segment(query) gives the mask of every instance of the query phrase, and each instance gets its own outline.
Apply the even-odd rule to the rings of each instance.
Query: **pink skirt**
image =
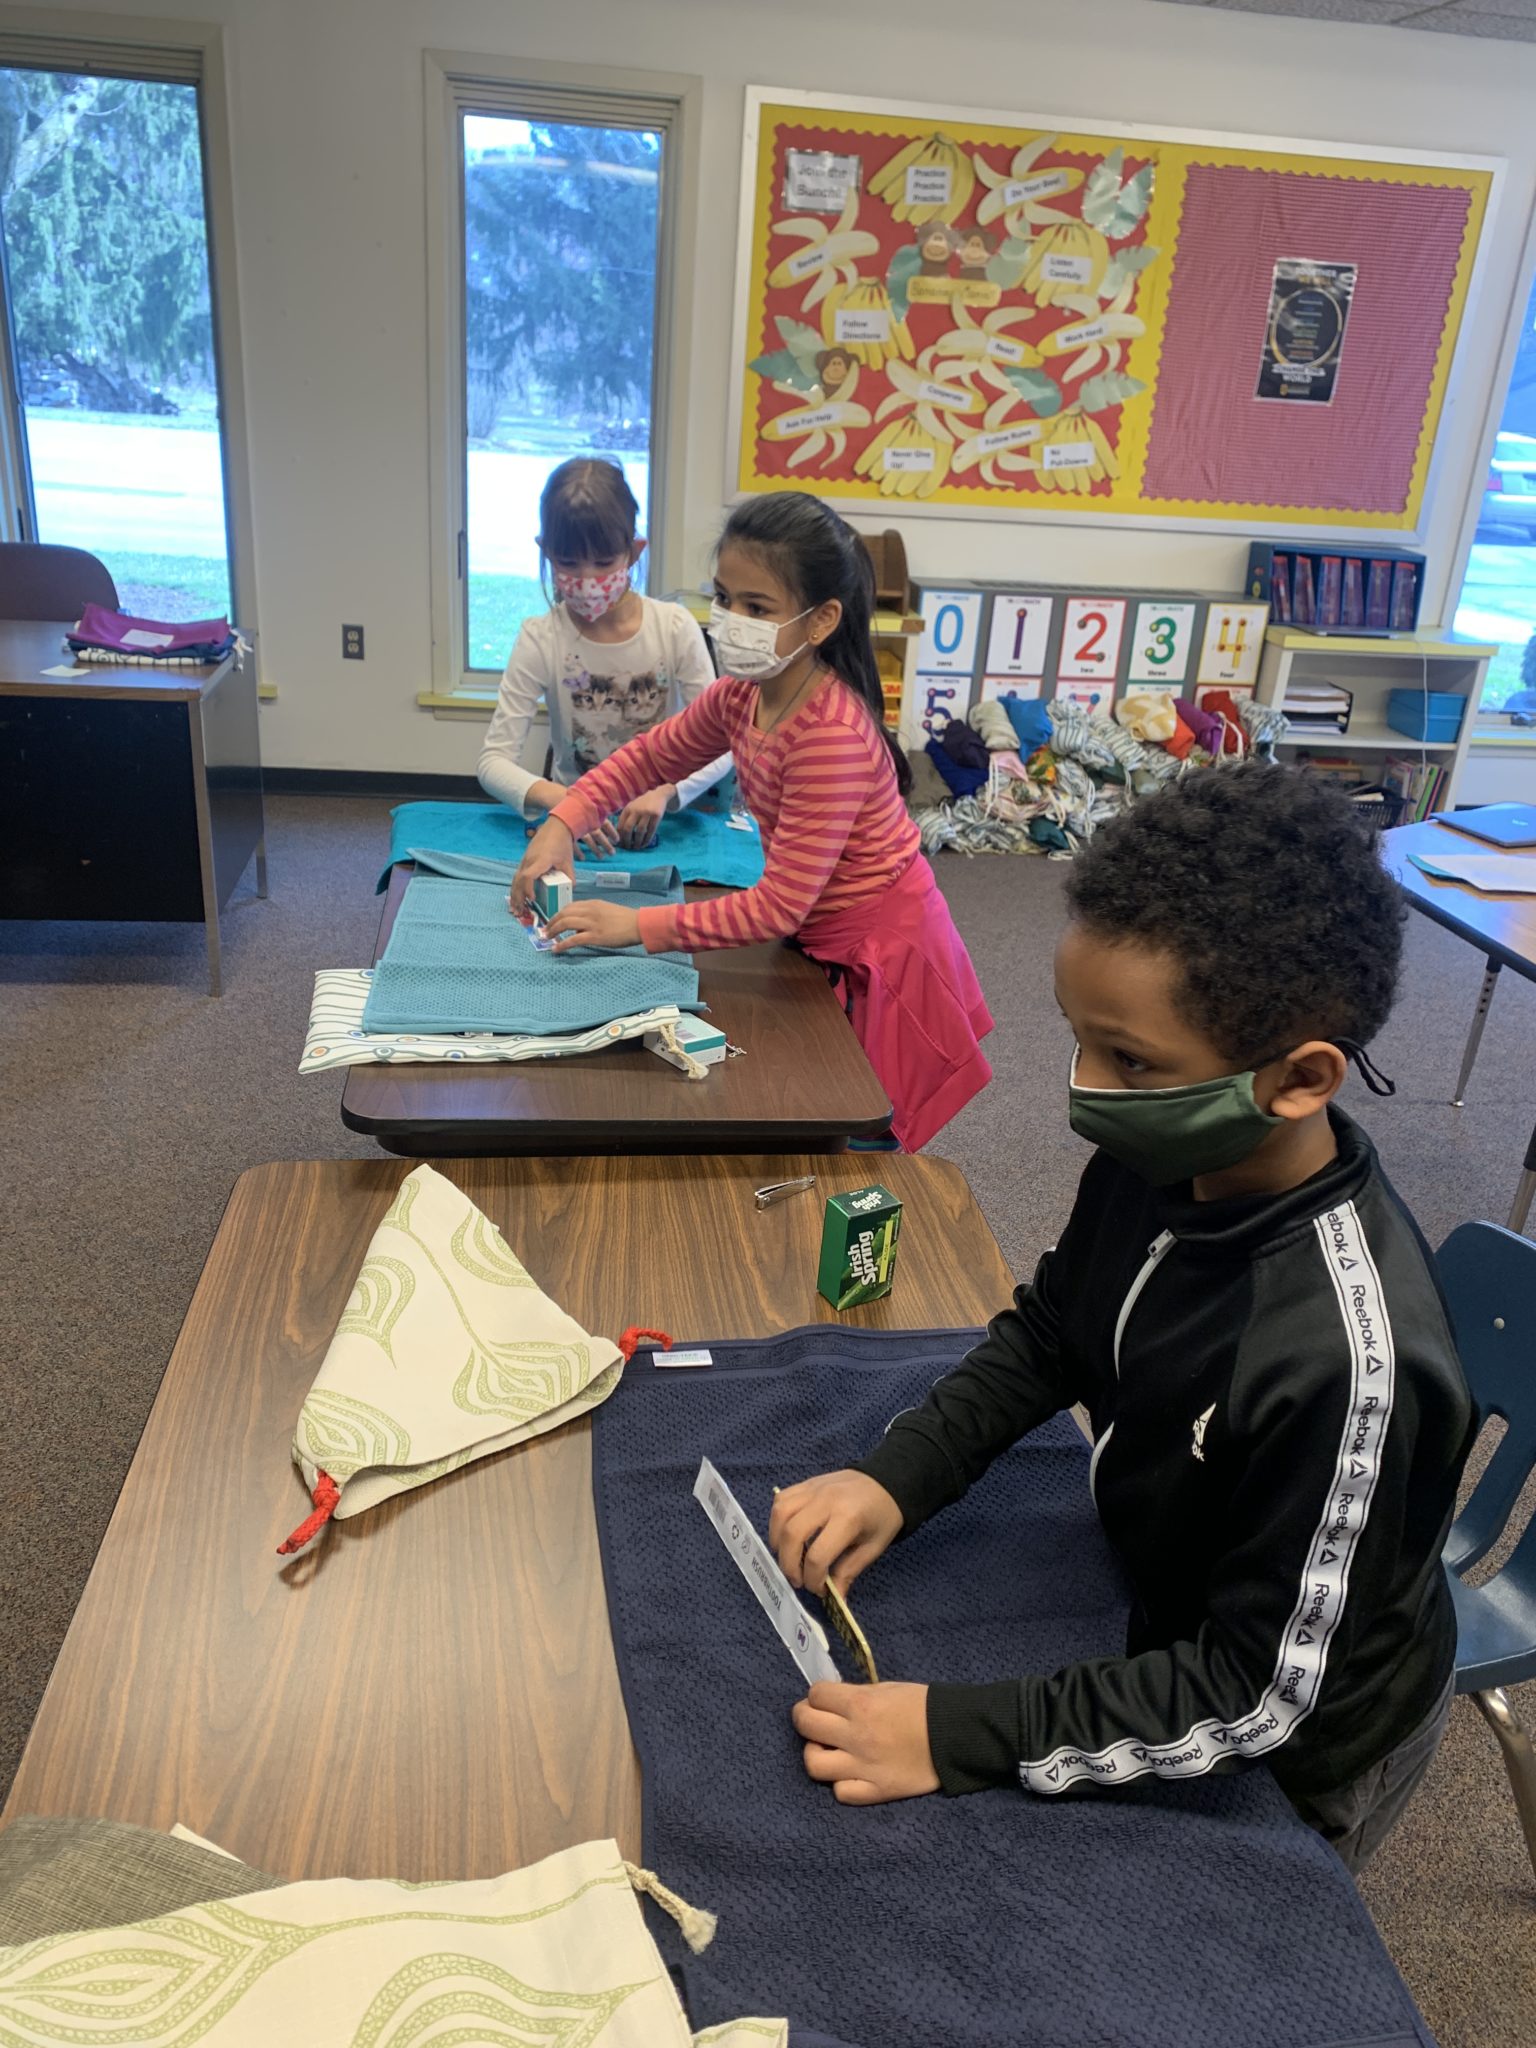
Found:
[[[978,1043],[994,1026],[973,967],[926,859],[919,853],[899,879],[873,904],[808,923],[798,935],[804,952],[843,979],[848,1013],[856,1035],[893,1106],[892,1128],[904,1151],[917,1152],[989,1083],[993,1073]]]

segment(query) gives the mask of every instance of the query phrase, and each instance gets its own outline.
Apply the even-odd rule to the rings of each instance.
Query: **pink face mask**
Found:
[[[631,568],[627,565],[602,576],[586,576],[554,571],[554,585],[557,596],[577,618],[589,623],[594,622],[619,602],[630,588]]]

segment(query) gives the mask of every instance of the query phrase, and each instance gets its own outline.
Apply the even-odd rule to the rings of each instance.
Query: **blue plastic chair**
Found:
[[[1536,1751],[1511,1706],[1504,1688],[1536,1676],[1536,1518],[1526,1528],[1505,1564],[1486,1584],[1468,1588],[1457,1575],[1474,1567],[1497,1543],[1536,1464],[1536,1242],[1495,1224],[1475,1221],[1455,1229],[1438,1252],[1437,1262],[1467,1379],[1483,1421],[1497,1415],[1506,1422],[1506,1431],[1448,1538],[1443,1553],[1457,1614],[1456,1691],[1472,1696],[1500,1743],[1532,1866],[1536,1873]]]

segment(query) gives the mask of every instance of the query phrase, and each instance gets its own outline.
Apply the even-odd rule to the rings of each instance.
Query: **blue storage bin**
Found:
[[[1386,722],[1392,730],[1415,740],[1451,744],[1458,739],[1467,700],[1461,694],[1405,688],[1389,691]]]

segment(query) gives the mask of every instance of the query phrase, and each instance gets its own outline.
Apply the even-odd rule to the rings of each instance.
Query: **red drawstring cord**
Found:
[[[340,1488],[325,1470],[317,1469],[317,1479],[313,1490],[314,1512],[291,1533],[277,1548],[277,1555],[289,1555],[303,1548],[331,1518],[340,1500]]]
[[[643,1341],[649,1340],[663,1349],[670,1349],[673,1341],[668,1334],[654,1330],[631,1326],[624,1331],[617,1341],[617,1347],[625,1360],[630,1362],[635,1351]]]

